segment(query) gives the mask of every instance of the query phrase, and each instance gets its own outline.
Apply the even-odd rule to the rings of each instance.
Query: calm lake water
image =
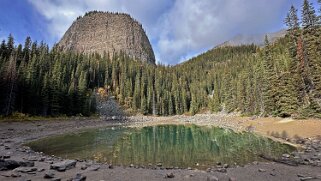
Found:
[[[242,165],[251,162],[261,160],[259,156],[261,154],[271,157],[278,157],[284,153],[288,153],[294,150],[294,148],[251,133],[236,133],[230,130],[212,127],[213,128],[206,127],[175,125],[165,125],[160,126],[137,128],[112,127],[89,130],[83,132],[71,134],[67,134],[43,139],[30,143],[29,146],[36,151],[40,151],[50,155],[56,155],[64,158],[77,159],[89,159],[104,163],[111,163],[115,165],[131,165],[129,164],[149,166],[147,164],[153,164],[162,163],[164,167],[176,167],[185,168],[189,167],[202,169],[210,167],[216,164],[217,162]]]

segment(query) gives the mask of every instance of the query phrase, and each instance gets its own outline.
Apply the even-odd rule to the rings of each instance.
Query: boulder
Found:
[[[14,160],[0,160],[0,171],[11,170],[12,170],[20,166],[19,162],[18,162]]]
[[[33,167],[19,167],[17,168],[16,168],[12,171],[24,173],[29,173],[37,171],[37,168]]]
[[[50,168],[51,169],[59,171],[63,171],[68,170],[75,167],[77,162],[74,160],[64,160],[64,161],[56,163],[51,165]]]

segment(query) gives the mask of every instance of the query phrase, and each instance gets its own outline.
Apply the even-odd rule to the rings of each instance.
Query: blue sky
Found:
[[[277,31],[283,28],[283,20],[291,4],[294,4],[299,10],[304,0],[0,0],[0,39],[6,39],[9,33],[12,33],[18,43],[23,43],[26,37],[31,36],[33,40],[44,41],[51,46],[61,38],[63,34],[71,24],[75,18],[91,10],[115,11],[129,13],[133,17],[142,23],[152,44],[156,57],[157,61],[166,64],[177,64],[211,48],[239,34],[257,34]],[[315,0],[311,3],[317,4]]]

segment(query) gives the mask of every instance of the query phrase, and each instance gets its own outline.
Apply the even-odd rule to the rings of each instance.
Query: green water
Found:
[[[164,167],[176,167],[185,168],[189,167],[198,168],[206,168],[215,165],[217,162],[242,165],[254,161],[260,161],[260,154],[271,157],[279,157],[284,153],[288,153],[294,150],[294,148],[251,133],[236,133],[227,129],[192,126],[174,125],[167,125],[163,126],[147,127],[137,129],[131,128],[118,127],[90,130],[79,133],[69,134],[42,139],[29,144],[30,147],[36,151],[41,151],[50,155],[56,155],[64,158],[79,159],[89,159],[104,163],[111,163],[115,165],[128,165],[132,164],[148,166],[148,164],[153,164],[162,163]]]

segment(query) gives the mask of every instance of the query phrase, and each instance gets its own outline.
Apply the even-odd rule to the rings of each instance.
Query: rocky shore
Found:
[[[69,180],[73,181],[90,180],[163,180],[209,180],[207,181],[224,180],[228,181],[237,180],[297,180],[321,180],[321,137],[305,138],[283,138],[286,140],[298,145],[302,148],[290,154],[285,154],[280,158],[268,158],[263,155],[267,162],[255,162],[242,167],[229,165],[222,163],[213,163],[212,167],[205,170],[197,170],[190,168],[185,169],[175,168],[164,168],[161,164],[144,166],[134,165],[115,166],[107,163],[102,164],[89,160],[73,160],[63,159],[52,155],[36,152],[25,146],[24,143],[44,137],[71,132],[79,131],[83,129],[116,125],[137,126],[142,126],[160,124],[188,124],[209,125],[241,129],[239,123],[245,120],[243,118],[236,121],[230,121],[235,118],[226,116],[213,118],[214,117],[207,118],[200,114],[199,117],[180,116],[167,118],[163,117],[132,117],[125,122],[97,120],[77,119],[70,121],[50,121],[0,122],[0,180],[14,180],[18,181],[37,180]],[[243,125],[242,130],[250,129]]]

